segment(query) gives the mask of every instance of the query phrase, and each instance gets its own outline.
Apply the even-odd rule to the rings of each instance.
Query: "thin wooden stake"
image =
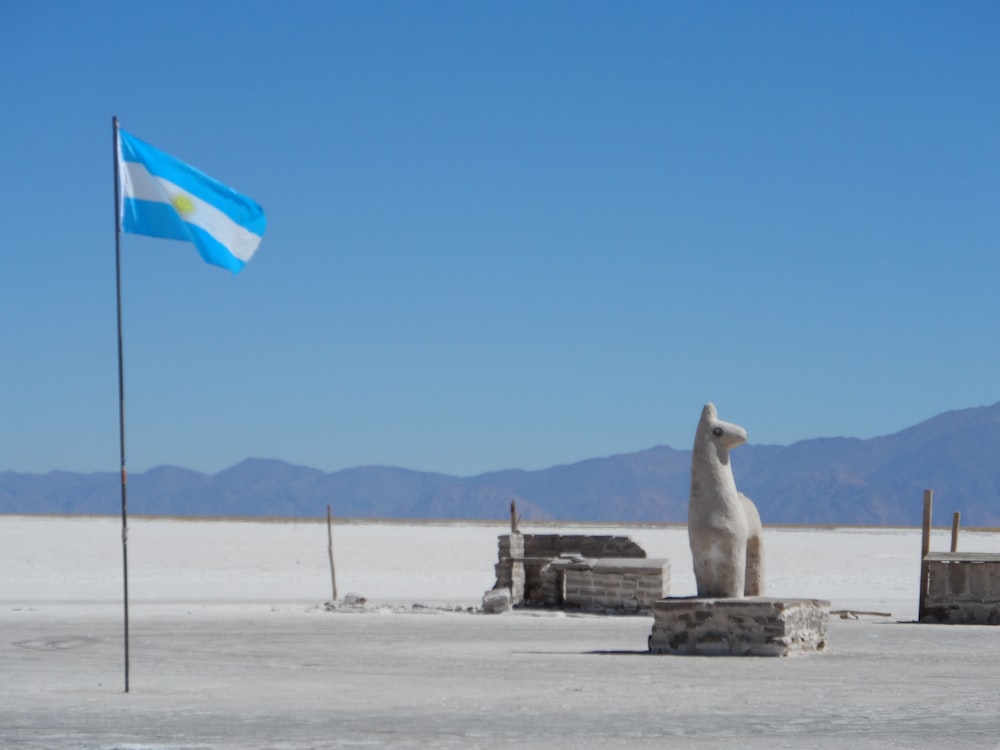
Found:
[[[955,511],[953,514],[952,533],[951,538],[951,552],[956,553],[958,549],[958,541],[960,521],[960,517],[961,515],[959,511]]]
[[[338,597],[335,570],[333,550],[332,529],[332,518],[330,505],[328,503],[327,508],[328,551],[330,566],[332,586],[332,601],[336,602]]]

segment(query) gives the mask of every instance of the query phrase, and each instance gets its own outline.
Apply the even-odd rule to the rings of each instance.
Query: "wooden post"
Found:
[[[337,602],[337,589],[333,551],[332,530],[332,523],[331,508],[328,503],[327,508],[328,551],[332,585],[332,602]]]
[[[514,534],[518,533],[518,520],[516,505],[516,500],[512,499],[510,507],[510,513],[511,533]]]
[[[958,549],[958,542],[960,519],[961,515],[959,511],[953,512],[953,517],[951,541],[951,552],[956,553]]]
[[[933,491],[927,488],[924,492],[923,501],[922,544],[920,567],[920,584],[918,604],[918,621],[922,619],[924,610],[929,574],[929,569],[926,558],[930,550],[930,539],[933,497]]]

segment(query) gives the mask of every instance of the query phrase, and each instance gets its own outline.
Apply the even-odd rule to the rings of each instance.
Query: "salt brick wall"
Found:
[[[628,537],[607,535],[570,535],[548,534],[524,535],[524,557],[552,559],[564,554],[576,553],[585,558],[646,558],[646,551]]]
[[[954,562],[928,562],[929,580],[928,599],[944,598],[949,599],[972,599],[986,601],[1000,601],[1000,562]]]
[[[525,572],[522,560],[524,556],[524,540],[522,534],[500,535],[498,545],[498,554],[499,562],[495,565],[496,581],[495,588],[511,588],[512,600],[516,604],[524,599],[525,583]]]
[[[564,574],[564,606],[589,611],[601,611],[612,610],[628,612],[651,612],[653,603],[669,594],[670,568],[666,560],[662,569],[631,572],[602,573],[591,570],[566,570]]]
[[[1000,561],[928,561],[928,587],[921,619],[930,622],[1000,624]]]
[[[540,603],[545,600],[544,583],[541,571],[553,559],[561,555],[574,553],[589,558],[646,558],[646,551],[628,537],[605,535],[518,534],[499,535],[498,544],[498,563],[495,567],[496,577],[495,587],[510,587],[512,591],[512,601],[516,604],[524,600]]]

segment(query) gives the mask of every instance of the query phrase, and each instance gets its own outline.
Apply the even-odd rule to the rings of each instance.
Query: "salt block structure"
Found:
[[[666,559],[624,558],[605,558],[589,559],[571,555],[554,559],[540,571],[542,583],[542,601],[544,605],[562,609],[611,614],[652,614],[654,604],[670,593],[670,562]]]
[[[515,532],[499,536],[495,586],[484,597],[484,611],[503,611],[505,597],[511,606],[539,606],[606,614],[650,614],[654,603],[670,593],[670,560],[646,558],[646,551],[627,536],[601,535],[525,534]]]
[[[703,598],[671,598],[655,603],[654,608],[654,625],[647,644],[651,654],[715,656],[782,656],[820,652],[826,649],[830,606],[829,601],[806,599],[742,598],[707,599]]]
[[[934,491],[927,489],[924,494],[920,588],[918,619],[921,623],[1000,625],[1000,554],[994,553],[958,552],[958,543],[960,512],[953,513],[951,552],[930,552],[931,521]]]
[[[926,589],[919,615],[919,621],[926,623],[1000,625],[1000,554],[994,553],[930,553],[923,559],[926,570]]]

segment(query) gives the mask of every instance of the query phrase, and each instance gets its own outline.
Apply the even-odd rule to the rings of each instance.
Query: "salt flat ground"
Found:
[[[338,591],[367,597],[365,611],[323,609],[331,594],[325,523],[130,520],[130,693],[124,694],[121,528],[114,518],[0,517],[0,747],[57,750],[281,749],[382,747],[519,748],[693,747],[787,748],[1000,748],[1000,627],[915,625],[920,538],[918,530],[767,530],[769,595],[829,598],[833,608],[875,613],[831,621],[827,653],[782,659],[651,656],[644,651],[653,620],[522,611],[495,616],[443,610],[474,607],[493,582],[497,537],[503,525],[351,523],[334,527]],[[630,534],[654,557],[671,558],[674,595],[694,594],[685,530],[680,527],[526,527],[525,531]],[[965,532],[961,550],[1000,552],[1000,534]],[[935,532],[932,549],[947,549],[948,533]]]

